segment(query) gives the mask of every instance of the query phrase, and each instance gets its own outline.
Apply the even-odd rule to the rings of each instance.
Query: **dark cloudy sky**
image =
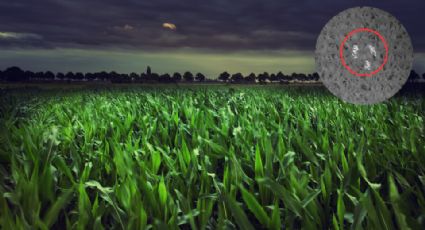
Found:
[[[15,0],[0,2],[0,70],[13,65],[36,71],[44,70],[63,71],[97,71],[102,70],[124,72],[142,72],[148,64],[158,73],[189,70],[195,72],[201,71],[212,77],[224,70],[243,73],[268,71],[299,72],[314,72],[314,60],[313,56],[316,39],[322,28],[333,16],[345,9],[356,6],[370,6],[377,7],[389,12],[398,18],[410,34],[415,49],[415,68],[421,72],[425,72],[425,0],[337,0],[331,1],[321,0],[209,0],[152,0]],[[177,28],[164,27],[163,23],[169,23]]]

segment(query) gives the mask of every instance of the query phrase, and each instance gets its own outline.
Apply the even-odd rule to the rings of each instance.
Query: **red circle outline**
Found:
[[[367,28],[358,28],[348,33],[348,34],[341,43],[340,48],[340,59],[343,66],[352,74],[359,77],[371,77],[372,75],[376,74],[381,71],[388,60],[388,45],[384,37],[378,32],[374,30]],[[347,40],[356,33],[360,33],[358,32],[369,32],[374,34],[378,36],[383,43],[386,51],[383,63],[382,64],[379,68],[370,73],[364,73],[362,74],[357,72],[353,70],[347,65],[343,56],[343,48]]]

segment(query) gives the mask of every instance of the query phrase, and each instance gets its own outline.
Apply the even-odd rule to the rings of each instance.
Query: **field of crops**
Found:
[[[220,86],[175,88],[171,87],[138,87],[105,89],[39,90],[0,90],[0,229],[7,229],[198,229],[350,229],[425,229],[425,100],[424,96],[410,97],[399,96],[385,103],[371,106],[356,106],[343,103],[324,90],[311,87],[235,87]]]

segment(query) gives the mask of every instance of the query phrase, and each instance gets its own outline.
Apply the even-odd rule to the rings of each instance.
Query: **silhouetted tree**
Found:
[[[129,74],[120,74],[120,78],[122,83],[129,83],[131,82],[131,78]]]
[[[13,67],[8,68],[3,72],[4,78],[7,82],[8,81],[14,82],[25,81],[24,77],[24,71],[22,70],[18,67],[15,66]]]
[[[294,80],[294,74],[290,74],[292,75],[285,75],[285,77],[287,80],[289,82]]]
[[[158,82],[159,80],[159,75],[157,73],[153,73],[150,71],[150,67],[149,66],[145,77],[145,81],[152,82]]]
[[[68,72],[67,74],[66,72],[65,78],[68,80],[74,80],[74,73],[72,72]]]
[[[30,81],[35,80],[35,73],[31,71],[25,71],[24,74],[25,75],[24,78],[26,81]]]
[[[85,75],[85,79],[87,79],[89,81],[93,81],[97,79],[98,75],[97,73],[86,73]]]
[[[160,81],[159,80],[159,74],[155,73],[151,73],[150,77],[151,81],[156,82]]]
[[[244,80],[247,82],[251,83],[255,83],[256,75],[253,73],[251,73],[247,76],[246,76]]]
[[[117,83],[129,83],[131,80],[129,75],[127,74],[122,74],[116,73],[113,78],[112,82]]]
[[[292,75],[292,79],[294,80],[301,81],[305,81],[307,80],[307,76],[304,74],[293,73]]]
[[[423,72],[422,77],[425,81],[425,73],[424,74]]]
[[[63,73],[59,72],[56,74],[56,78],[60,80],[64,80],[65,79],[65,75]]]
[[[50,71],[36,73],[29,71],[23,71],[18,67],[11,67],[3,71],[0,71],[0,81],[16,81],[14,82],[33,80],[65,80],[65,79],[77,81],[85,80],[89,81],[98,80],[110,81],[116,83],[145,82],[159,82],[163,83],[176,82],[183,80],[187,82],[191,82],[195,80],[201,82],[205,81],[206,77],[201,73],[197,72],[195,76],[187,70],[182,76],[180,73],[176,72],[171,76],[167,73],[160,75],[152,72],[150,67],[148,65],[145,73],[138,74],[133,72],[130,74],[120,74],[113,71],[109,73],[105,72],[86,73],[76,72],[78,73],[69,72],[65,74],[61,73],[57,73],[56,75]],[[268,81],[274,82],[279,81],[280,83],[287,84],[292,80],[303,81],[319,81],[319,74],[315,72],[307,75],[302,73],[293,73],[290,75],[285,75],[280,71],[276,74],[270,74],[266,72],[262,73],[257,76],[253,73],[252,73],[245,77],[240,73],[236,73],[231,75],[226,71],[218,75],[218,80],[224,82],[241,83],[239,82],[255,83],[257,79],[262,85]],[[425,80],[425,73],[421,75],[412,70],[409,76],[408,81],[410,82],[419,80],[422,76]]]
[[[307,81],[308,79],[307,75],[303,73],[297,75],[299,81]]]
[[[35,75],[35,79],[40,80],[44,80],[45,79],[44,74],[43,72],[36,72]]]
[[[284,79],[284,75],[280,70],[276,75],[277,81],[282,81]]]
[[[222,73],[221,73],[218,78],[218,80],[222,81],[227,82],[230,76],[230,74],[226,71]]]
[[[419,74],[418,73],[417,74],[415,70],[411,70],[410,74],[409,75],[408,80],[409,82],[413,82],[419,80],[420,78]]]
[[[278,81],[278,78],[276,74],[271,74],[269,79],[270,79],[271,82],[275,82]]]
[[[289,84],[289,81],[292,79],[290,75],[286,75],[280,72],[281,74],[282,75],[278,74],[279,75],[278,79],[279,77],[279,82],[282,84]]]
[[[172,77],[172,79],[174,82],[178,82],[181,81],[182,77],[180,73],[176,72],[175,72]]]
[[[111,80],[109,78],[109,74],[105,71],[101,71],[103,72],[98,73],[98,77],[97,78],[103,81]]]
[[[311,74],[307,74],[306,76],[305,74],[305,80],[307,81],[311,81],[312,79],[312,75]]]
[[[75,77],[75,80],[79,80],[80,81],[84,79],[84,74],[80,72],[77,72],[74,77]]]
[[[114,71],[110,71],[112,72],[109,72],[108,77],[111,82],[116,83],[114,82],[119,82],[119,74]]]
[[[131,81],[137,81],[140,76],[136,73],[134,72],[133,71],[130,75]]]
[[[295,72],[290,75],[291,80],[296,80],[297,78],[297,74]]]
[[[47,71],[46,73],[45,71],[44,78],[46,80],[50,80],[48,81],[54,80],[55,76],[51,71]]]
[[[263,72],[265,73],[260,74],[257,76],[258,80],[261,84],[265,84],[266,82],[269,78],[269,74],[267,72]]]
[[[144,78],[143,81],[152,82],[157,81],[155,82],[159,81],[159,75],[155,73],[152,73],[151,68],[150,66],[147,66],[146,75],[142,78]]]
[[[243,75],[240,73],[236,73],[234,74],[233,74],[231,78],[231,82],[235,83],[239,83],[243,81]]]
[[[146,73],[140,73],[139,77],[137,78],[136,82],[140,83],[144,83],[142,82],[146,81],[147,75],[146,77]]]
[[[188,71],[183,74],[183,79],[188,82],[190,82],[194,80],[193,74],[190,72]]]
[[[205,80],[206,77],[201,73],[197,73],[195,79],[200,82],[206,81]]]
[[[311,80],[318,81],[319,81],[320,77],[318,73],[317,72],[313,73],[312,77],[313,75],[313,79]]]
[[[160,75],[159,80],[161,83],[167,83],[171,82],[171,76],[167,73]]]

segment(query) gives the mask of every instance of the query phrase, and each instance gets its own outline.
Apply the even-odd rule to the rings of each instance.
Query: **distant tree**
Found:
[[[276,74],[277,81],[280,81],[284,80],[285,75],[280,71]]]
[[[128,74],[125,74],[115,73],[115,71],[112,79],[111,82],[116,83],[126,83],[130,82],[130,78]]]
[[[271,82],[275,82],[278,81],[278,78],[276,74],[271,74],[269,79],[270,79]]]
[[[141,73],[141,77],[142,81],[146,81],[144,82],[149,81],[150,81],[151,76],[146,73]]]
[[[4,78],[7,82],[8,81],[14,82],[25,81],[24,77],[24,71],[22,70],[18,67],[15,66],[13,67],[8,68],[3,72]]]
[[[120,74],[120,82],[123,83],[127,83],[131,82],[131,79],[129,74]]]
[[[108,73],[108,79],[112,82],[119,82],[119,74],[114,71],[112,71]]]
[[[190,82],[194,80],[193,74],[190,72],[188,71],[183,74],[183,79],[188,82]]]
[[[257,80],[260,84],[263,83],[264,79],[263,73],[261,73],[257,75]]]
[[[206,81],[205,80],[206,77],[201,73],[197,73],[195,79],[200,82]]]
[[[308,79],[307,75],[303,73],[297,75],[298,78],[296,78],[300,81],[307,81]]]
[[[225,82],[227,82],[230,76],[230,75],[229,73],[225,71],[226,72],[221,73],[218,78],[218,80]]]
[[[425,81],[425,73],[424,74],[423,72],[422,77]]]
[[[25,81],[30,81],[35,80],[35,73],[31,71],[25,71],[24,73],[24,77]]]
[[[44,73],[42,72],[36,72],[35,75],[35,79],[40,80],[44,80],[45,78]]]
[[[312,79],[312,75],[311,74],[307,74],[306,76],[306,80],[309,81],[313,80]]]
[[[295,73],[294,72],[291,76],[293,80],[302,81],[306,81],[307,79],[307,75],[303,74]]]
[[[149,82],[158,82],[159,80],[159,75],[157,73],[153,73],[149,70],[151,69],[149,67],[145,77],[145,80]]]
[[[111,80],[109,78],[109,74],[105,71],[103,71],[97,74],[98,76],[97,78],[103,81]]]
[[[84,79],[84,74],[80,72],[77,72],[74,77],[75,77],[75,80],[79,80],[80,81]]]
[[[253,73],[251,73],[247,76],[246,76],[244,80],[247,82],[251,83],[255,83],[256,77],[257,76]]]
[[[156,81],[155,82],[159,81],[159,75],[155,73],[154,74],[151,70],[151,67],[149,66],[147,66],[146,73],[145,75],[141,74],[142,78],[142,81],[152,82]]]
[[[294,72],[295,73],[292,73],[290,78],[292,79],[290,80],[298,80],[298,74]]]
[[[269,74],[267,72],[263,72],[265,73],[260,74],[257,76],[258,80],[261,84],[265,84],[266,82],[269,78]]]
[[[320,77],[318,73],[316,72],[312,74],[313,78],[312,80],[317,81],[319,81]]]
[[[133,72],[130,74],[131,81],[138,81],[136,80],[140,77],[137,73]]]
[[[74,80],[75,76],[73,72],[68,72],[65,76],[65,78],[69,81],[70,80]]]
[[[159,80],[161,83],[167,83],[171,82],[171,76],[167,73],[160,75]]]
[[[420,78],[419,74],[414,70],[411,70],[410,74],[409,75],[408,80],[409,82],[413,82],[419,80]]]
[[[155,73],[151,73],[150,77],[151,81],[156,82],[160,81],[159,80],[159,74]]]
[[[283,75],[277,74],[279,75],[278,79],[279,77],[279,82],[282,84],[289,84],[289,81],[293,78],[289,75],[286,75],[282,73],[281,74]]]
[[[176,72],[175,72],[172,77],[172,80],[175,82],[180,82],[182,78],[182,75],[180,73]]]
[[[55,76],[53,73],[54,72],[48,71],[46,73],[45,71],[44,78],[46,80],[50,80],[48,81],[54,80]]]
[[[60,72],[59,71],[56,75],[56,78],[60,80],[64,80],[65,78],[65,74],[64,74]]]
[[[236,73],[234,74],[233,74],[231,78],[231,82],[235,83],[239,83],[243,81],[243,75],[240,73]]]
[[[143,82],[147,80],[147,74],[145,73],[141,73],[139,79],[138,78],[137,82]]]
[[[86,73],[84,77],[86,79],[89,81],[92,81],[96,79],[96,75],[92,73]]]
[[[292,74],[290,75],[285,75],[285,77],[287,80],[289,82],[294,80],[294,75]]]
[[[100,74],[99,72],[95,72],[93,73],[86,73],[85,79],[86,78],[87,80],[89,76],[92,78],[92,80],[100,80]],[[90,75],[88,76],[86,75]]]
[[[4,72],[0,70],[0,82],[3,81],[5,81],[3,73]]]

